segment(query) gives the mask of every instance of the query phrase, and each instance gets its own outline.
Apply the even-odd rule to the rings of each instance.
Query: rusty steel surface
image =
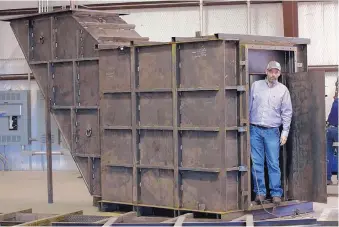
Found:
[[[305,201],[315,201],[327,203],[327,189],[321,185],[326,185],[326,155],[325,132],[325,113],[324,108],[320,108],[324,105],[325,81],[325,73],[322,71],[311,71],[307,73],[303,72],[287,76],[287,83],[290,88],[291,98],[294,105],[293,119],[291,125],[291,133],[287,151],[288,150],[289,154],[288,158],[291,164],[288,170],[289,178],[289,189],[290,197],[297,197]]]
[[[238,196],[236,170],[226,174],[226,169],[239,166],[237,158],[237,134],[233,131],[237,129],[236,110],[236,90],[230,90],[226,97],[225,86],[234,86],[236,75],[236,43],[227,43],[221,40],[212,42],[184,43],[176,46],[174,50],[172,44],[153,46],[136,47],[133,52],[126,50],[109,50],[101,51],[99,60],[100,76],[100,83],[104,88],[104,93],[101,102],[101,121],[104,126],[102,149],[103,162],[106,166],[103,170],[103,174],[107,180],[104,184],[102,196],[104,200],[128,203],[135,203],[135,197],[138,203],[166,207],[176,207],[176,203],[181,202],[177,207],[194,210],[209,210],[219,211],[239,208],[237,202],[230,199],[227,205],[222,201]],[[115,59],[119,58],[134,62],[120,64],[118,69],[111,66],[105,67],[110,58]],[[224,80],[226,56],[233,61],[228,70],[228,79]],[[136,112],[131,111],[131,103],[134,96],[134,100]],[[137,180],[136,197],[133,193],[134,180]],[[226,107],[230,108],[227,114],[229,121],[224,116]],[[137,177],[133,172],[133,166],[137,169]],[[212,190],[215,197],[211,200],[210,193]],[[131,70],[131,65],[135,65],[136,70]],[[128,84],[135,84],[135,88],[131,88]],[[230,128],[226,137],[226,127]],[[132,139],[138,144],[136,148]],[[121,108],[111,108],[117,105]],[[225,148],[229,143],[229,149]]]
[[[306,45],[309,41],[304,39],[220,34],[210,37],[175,39],[169,43],[157,43],[149,42],[134,31],[134,25],[127,24],[117,14],[75,10],[55,12],[12,19],[11,26],[39,85],[45,97],[50,97],[51,111],[91,194],[113,203],[144,207],[158,207],[168,209],[220,213],[235,210],[247,210],[251,200],[250,150],[248,124],[248,95],[253,73],[261,78],[268,60],[275,59],[281,61],[285,72],[307,72]],[[302,103],[298,94],[301,88],[290,86],[294,91],[293,104],[297,110]],[[314,129],[313,135],[305,132],[303,137],[324,143],[323,136],[316,140],[314,135],[321,134],[320,129]],[[290,193],[288,199],[300,199],[300,193]],[[313,149],[314,154],[305,157],[310,158],[317,157],[325,160]],[[293,155],[301,145],[293,143]],[[321,114],[317,114],[312,117],[320,122]],[[315,181],[307,177],[307,186]],[[296,122],[301,113],[296,112],[294,116]],[[321,189],[316,199],[325,194]],[[287,167],[297,165],[289,161]],[[261,49],[252,45],[259,42]],[[319,102],[318,109],[325,104]],[[294,175],[283,175],[297,179]],[[314,167],[321,167],[312,161]],[[300,174],[301,169],[294,169]]]

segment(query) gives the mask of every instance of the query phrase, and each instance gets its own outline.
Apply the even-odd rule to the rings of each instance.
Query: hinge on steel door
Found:
[[[237,87],[237,91],[246,91],[246,87],[243,85],[238,85]]]
[[[247,166],[239,166],[238,168],[239,172],[247,172],[248,171]]]
[[[238,127],[238,132],[246,132],[247,131],[246,128],[247,127],[241,126]]]
[[[246,65],[246,61],[240,61],[240,66],[245,66]]]

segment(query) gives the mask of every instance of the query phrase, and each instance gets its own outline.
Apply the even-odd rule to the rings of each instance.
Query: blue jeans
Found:
[[[334,151],[333,142],[338,142],[338,128],[336,127],[330,127],[326,129],[326,134],[327,146],[326,144],[327,152],[327,180],[331,180],[332,174],[332,168],[334,156]]]
[[[281,173],[279,165],[280,141],[280,133],[279,128],[264,128],[251,125],[250,128],[251,157],[252,161],[252,176],[254,187],[254,192],[258,195],[262,195],[266,196],[266,191],[264,171],[264,162],[266,156],[266,161],[268,168],[269,182],[270,194],[273,198],[273,196],[281,197],[283,192],[281,188]]]

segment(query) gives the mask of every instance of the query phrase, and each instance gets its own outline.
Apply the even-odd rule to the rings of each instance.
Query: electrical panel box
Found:
[[[0,91],[0,145],[28,145],[30,136],[30,113],[29,90],[11,90],[9,91]]]
[[[45,101],[43,96],[40,90],[37,90],[37,116],[39,120],[38,123],[38,138],[37,138],[40,143],[46,143],[46,139],[45,126],[46,122],[45,119]],[[59,145],[61,141],[61,135],[55,120],[53,116],[51,116],[51,133],[52,145]]]

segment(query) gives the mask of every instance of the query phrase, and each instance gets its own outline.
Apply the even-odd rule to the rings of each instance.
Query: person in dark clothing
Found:
[[[326,130],[326,134],[327,146],[326,144],[327,150],[327,185],[333,184],[331,179],[332,175],[332,171],[333,159],[334,151],[333,142],[338,142],[338,99],[339,101],[338,94],[338,86],[336,82],[336,86],[337,85],[333,103],[327,120],[327,124],[328,126]]]

